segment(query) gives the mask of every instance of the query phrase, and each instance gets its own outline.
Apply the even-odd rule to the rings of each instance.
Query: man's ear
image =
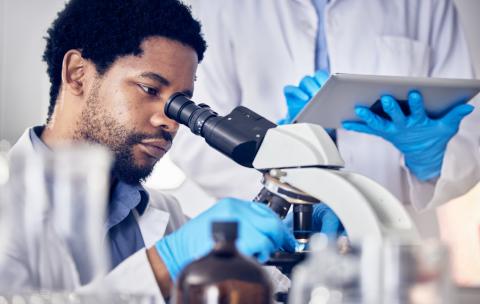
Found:
[[[81,51],[73,49],[68,51],[64,56],[62,66],[62,86],[64,90],[68,90],[74,95],[78,96],[83,94],[86,68],[86,60],[82,56]]]

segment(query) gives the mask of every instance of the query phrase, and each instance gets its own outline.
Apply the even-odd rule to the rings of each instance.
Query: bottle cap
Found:
[[[237,239],[238,235],[238,222],[234,221],[216,221],[212,223],[212,235],[214,240],[217,241],[234,241]]]

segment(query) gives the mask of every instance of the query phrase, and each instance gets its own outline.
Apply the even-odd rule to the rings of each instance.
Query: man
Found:
[[[370,0],[365,1],[343,0],[227,1],[217,0],[191,0],[193,11],[202,23],[209,43],[209,51],[200,69],[194,99],[207,103],[221,115],[240,105],[248,107],[273,121],[283,118],[286,112],[285,97],[289,107],[292,103],[292,87],[283,88],[288,84],[296,84],[302,79],[320,69],[335,73],[457,78],[472,78],[473,74],[469,52],[454,4],[451,0],[416,0],[394,1]],[[424,164],[415,166],[409,155],[404,165],[404,154],[411,146],[392,145],[387,139],[352,131],[361,131],[350,124],[337,131],[337,145],[346,163],[345,169],[365,175],[380,183],[405,203],[410,203],[420,210],[437,206],[468,191],[480,178],[480,159],[477,140],[478,110],[465,118],[458,132],[459,122],[473,109],[468,106],[460,110],[457,119],[434,153],[425,154]],[[240,167],[204,145],[200,140],[184,130],[177,138],[177,144],[172,148],[171,158],[185,173],[187,177],[213,197],[224,197],[227,193],[244,198],[253,197],[259,191],[261,176],[256,172]],[[319,83],[313,83],[309,94],[304,94],[304,104],[319,88]],[[434,167],[429,165],[432,154],[436,156]],[[435,170],[423,171],[427,166]],[[305,81],[301,81],[300,87],[305,87]],[[313,82],[313,76],[306,80]]]
[[[155,164],[169,149],[178,127],[177,123],[167,118],[164,113],[164,106],[169,96],[178,91],[192,96],[197,65],[202,60],[206,46],[200,32],[200,24],[192,18],[189,9],[176,0],[151,1],[147,0],[97,0],[93,1],[71,0],[49,29],[44,57],[51,85],[47,125],[28,129],[11,150],[11,155],[26,153],[49,153],[62,143],[87,141],[105,146],[114,153],[114,161],[106,231],[112,260],[112,270],[101,284],[123,292],[150,293],[168,299],[173,281],[185,265],[209,251],[210,247],[210,223],[216,219],[237,220],[240,224],[240,238],[238,244],[241,251],[265,262],[272,252],[281,249],[294,250],[295,240],[286,227],[271,210],[258,204],[232,199],[224,199],[198,217],[188,222],[176,201],[171,197],[144,189],[140,182],[148,176]],[[41,269],[13,247],[7,258],[6,269],[0,269],[9,274],[7,287],[11,291],[62,287],[62,282],[54,276],[41,281]]]

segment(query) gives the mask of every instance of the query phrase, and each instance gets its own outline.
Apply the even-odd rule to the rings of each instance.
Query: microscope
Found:
[[[190,128],[193,133],[203,137],[210,146],[222,153],[242,166],[253,168],[263,173],[263,188],[254,200],[267,205],[283,219],[292,208],[293,216],[293,234],[300,244],[307,244],[312,230],[312,214],[314,205],[324,201],[335,213],[343,224],[351,243],[359,242],[366,237],[382,240],[387,236],[405,240],[418,240],[418,234],[409,216],[400,202],[389,192],[371,179],[355,173],[339,170],[345,166],[335,144],[325,130],[319,125],[302,123],[283,125],[277,125],[247,108],[240,106],[224,117],[220,116],[205,104],[197,105],[181,93],[174,93],[165,104],[165,112],[168,117]],[[293,253],[277,252],[267,264],[279,267],[281,271],[288,275],[292,268],[305,257],[305,250]]]

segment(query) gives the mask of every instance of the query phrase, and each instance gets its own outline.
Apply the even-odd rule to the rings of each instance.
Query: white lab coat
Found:
[[[208,104],[222,116],[242,104],[275,122],[286,115],[283,87],[288,84],[297,84],[303,76],[314,72],[314,56],[317,27],[317,16],[311,0],[189,0],[195,16],[201,21],[208,47],[204,61],[199,66],[193,99]],[[469,53],[454,5],[450,0],[331,0],[325,10],[326,36],[331,72],[367,74],[464,78],[473,78],[473,73]],[[383,185],[405,203],[411,202],[419,209],[438,205],[464,193],[475,185],[480,175],[480,163],[476,130],[480,122],[479,111],[475,111],[464,122],[460,131],[450,142],[445,156],[440,179],[436,182],[420,182],[408,174],[399,151],[389,143],[377,137],[338,129],[338,147],[346,163],[346,169],[368,176]],[[261,176],[254,170],[241,167],[207,146],[201,138],[193,135],[185,128],[181,128],[171,151],[171,158],[194,182],[214,197],[234,196],[251,200],[259,191]]]
[[[115,268],[105,277],[87,286],[80,286],[78,276],[69,276],[73,261],[63,252],[54,252],[50,251],[46,254],[41,251],[29,250],[24,242],[29,236],[17,238],[15,236],[23,235],[21,231],[16,231],[17,233],[12,239],[2,240],[3,244],[7,243],[7,247],[0,251],[0,281],[8,279],[8,292],[36,290],[40,287],[45,290],[76,289],[85,292],[116,292],[136,294],[149,294],[154,296],[157,303],[165,303],[157,284],[146,254],[146,249],[142,249],[126,259]],[[148,188],[149,198],[149,203],[143,215],[135,214],[137,219],[146,248],[153,246],[158,240],[178,229],[189,220],[174,197]],[[26,130],[19,140],[12,148],[9,154],[27,155],[35,152],[29,134],[29,130]],[[265,267],[277,291],[284,291],[289,287],[290,281],[276,269],[272,267]],[[15,229],[21,230],[19,223],[15,223]],[[0,286],[0,294],[5,291],[4,286]],[[9,202],[19,207],[19,202]],[[22,212],[21,208],[15,210]]]

